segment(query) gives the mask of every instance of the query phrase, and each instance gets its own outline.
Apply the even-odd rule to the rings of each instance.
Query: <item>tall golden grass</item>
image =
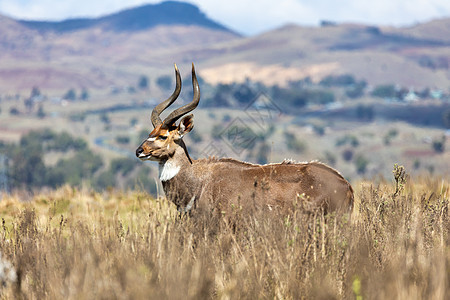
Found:
[[[300,211],[288,216],[260,211],[245,215],[237,209],[230,216],[201,214],[180,218],[174,207],[164,199],[154,199],[142,192],[106,192],[102,194],[67,187],[34,196],[31,201],[25,202],[17,196],[6,197],[0,203],[2,226],[0,230],[0,258],[11,263],[15,271],[15,279],[4,280],[0,293],[2,299],[198,299],[207,298],[230,299],[246,298],[255,299],[445,299],[450,297],[449,181],[445,179],[423,178],[407,182],[404,186],[386,182],[379,183],[365,182],[354,183],[356,203],[352,216],[323,215],[320,211],[307,214]]]

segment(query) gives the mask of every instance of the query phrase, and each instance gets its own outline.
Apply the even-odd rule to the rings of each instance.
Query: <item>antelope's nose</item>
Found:
[[[144,152],[144,149],[140,146],[141,147],[137,148],[136,153],[136,155],[139,159],[140,155]]]

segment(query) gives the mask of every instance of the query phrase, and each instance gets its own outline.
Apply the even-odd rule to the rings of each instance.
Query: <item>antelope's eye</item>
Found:
[[[166,140],[167,138],[167,136],[159,136],[158,139],[162,140]]]

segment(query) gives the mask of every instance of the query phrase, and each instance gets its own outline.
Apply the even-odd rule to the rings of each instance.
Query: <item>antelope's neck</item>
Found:
[[[176,150],[174,155],[166,160],[159,162],[159,176],[162,183],[172,180],[176,176],[183,170],[186,170],[192,166],[184,150],[180,147]]]
[[[180,212],[188,212],[194,205],[198,199],[201,184],[197,178],[193,174],[193,167],[186,154],[181,147],[175,152],[174,156],[165,161],[159,163],[159,167],[160,179],[167,199],[175,204]]]

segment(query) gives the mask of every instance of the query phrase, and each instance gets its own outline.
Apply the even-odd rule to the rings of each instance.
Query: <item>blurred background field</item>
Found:
[[[339,108],[340,112],[330,112],[323,108],[299,110],[295,115],[290,113],[293,108],[286,110],[264,111],[262,127],[254,117],[260,117],[261,111],[260,107],[240,108],[202,107],[195,111],[195,130],[184,138],[192,158],[202,158],[210,156],[229,157],[262,164],[291,159],[298,161],[320,160],[339,170],[350,181],[362,178],[389,178],[391,166],[395,163],[403,164],[413,177],[424,175],[435,175],[448,177],[450,168],[450,153],[448,149],[448,131],[442,126],[426,126],[410,121],[384,118],[382,113],[378,113],[375,100],[369,104],[347,103],[348,107]],[[71,103],[65,108],[52,104],[45,104],[46,110],[56,114],[37,117],[32,112],[9,116],[6,107],[0,115],[0,127],[3,139],[0,143],[0,151],[4,158],[0,168],[2,187],[7,190],[22,189],[33,190],[43,188],[55,188],[67,183],[72,185],[89,187],[98,191],[110,187],[124,189],[143,188],[156,196],[158,177],[157,165],[149,162],[143,163],[135,158],[134,151],[151,130],[150,117],[151,107],[147,105],[137,108],[113,109],[115,100],[121,107],[120,96],[110,96],[106,107],[95,108],[86,103]],[[414,118],[414,114],[421,114],[429,106],[414,110],[407,104],[390,104],[390,110],[405,110],[408,117]],[[438,105],[428,118],[439,118],[450,113]],[[361,119],[358,114],[365,110],[372,111],[370,119]],[[19,109],[23,109],[21,105],[16,105]]]

